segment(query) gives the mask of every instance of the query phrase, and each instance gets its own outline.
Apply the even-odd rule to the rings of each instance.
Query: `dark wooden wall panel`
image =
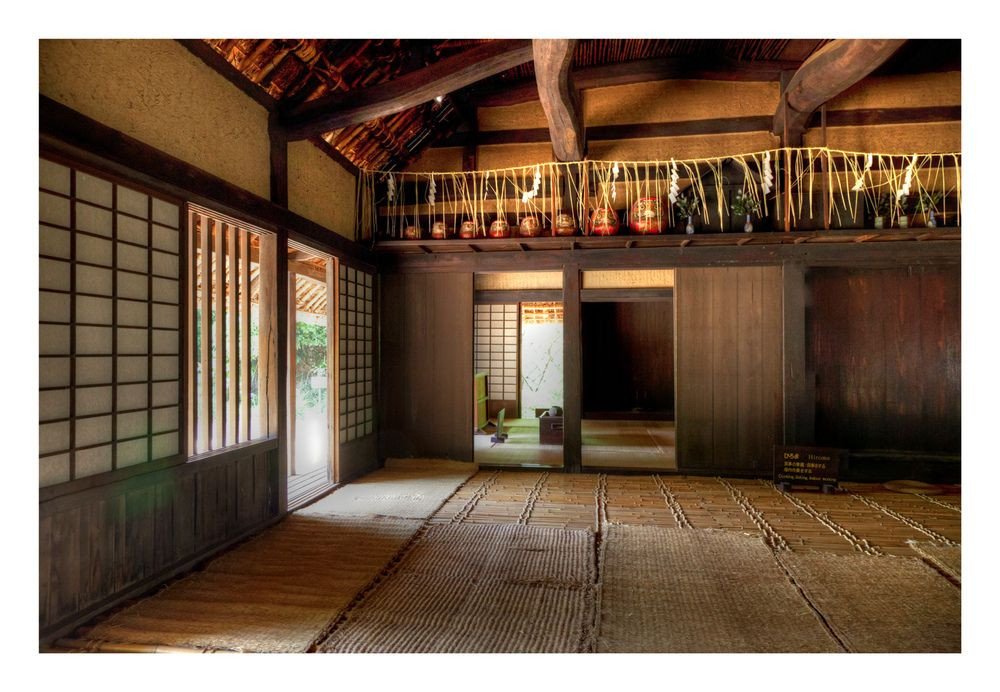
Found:
[[[150,588],[193,560],[201,558],[278,516],[278,464],[276,444],[272,441],[225,452],[217,456],[132,477],[128,480],[95,487],[39,504],[39,602],[40,634],[43,639],[103,610],[138,589]]]
[[[473,285],[471,273],[412,274],[387,274],[380,277],[380,366],[381,372],[380,457],[433,457],[472,461],[473,398]]]
[[[637,408],[667,418],[672,417],[674,408],[673,299],[644,302],[583,302],[583,409],[585,413],[607,412],[628,413]]]
[[[679,468],[743,472],[765,472],[770,470],[772,447],[782,436],[782,268],[766,267],[686,268],[677,270],[676,305],[677,452]]]
[[[377,440],[375,435],[369,435],[361,439],[342,444],[340,448],[340,464],[341,482],[348,482],[378,468]]]
[[[816,443],[858,450],[886,450],[952,453],[960,452],[961,407],[961,318],[960,269],[956,267],[914,267],[871,270],[812,269],[807,276],[812,305],[807,317],[808,355],[815,377]]]

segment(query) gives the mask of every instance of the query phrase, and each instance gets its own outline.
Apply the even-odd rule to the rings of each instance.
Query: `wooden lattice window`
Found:
[[[189,365],[186,396],[188,401],[188,453],[195,454],[277,434],[277,410],[275,289],[276,239],[275,235],[191,204],[188,217],[188,266],[191,279],[188,283],[188,335],[186,350]]]
[[[373,331],[374,279],[373,274],[341,264],[339,282],[340,303],[339,316],[339,423],[339,439],[342,444],[374,433],[374,406]]]
[[[42,158],[39,179],[39,406],[40,486],[49,486],[180,454],[180,258],[179,205],[95,173]]]
[[[495,401],[502,400],[515,401],[518,397],[518,345],[519,315],[517,302],[506,304],[476,304],[475,309],[475,327],[474,332],[475,350],[474,367],[477,372],[486,372],[488,376],[489,398]]]

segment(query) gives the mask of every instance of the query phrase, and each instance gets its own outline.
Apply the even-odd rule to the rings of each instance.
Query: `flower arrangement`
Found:
[[[679,195],[674,203],[678,211],[682,217],[691,217],[699,213],[699,199],[693,194]]]
[[[875,217],[887,215],[894,202],[894,197],[890,193],[886,192],[876,197],[868,197],[869,207]]]
[[[942,193],[939,191],[930,191],[923,188],[920,192],[917,205],[921,213],[925,213],[936,211],[938,205],[942,199]]]
[[[748,195],[744,195],[742,190],[738,190],[733,199],[731,206],[732,212],[737,215],[747,215],[759,213],[760,206],[757,200]]]

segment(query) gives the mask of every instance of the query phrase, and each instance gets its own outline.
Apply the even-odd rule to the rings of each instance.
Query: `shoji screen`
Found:
[[[475,370],[488,373],[489,399],[494,401],[509,402],[504,404],[516,408],[517,394],[518,362],[518,343],[519,315],[517,302],[507,304],[475,304],[475,327],[474,332],[475,354]],[[508,411],[508,417],[516,417],[520,412]]]
[[[180,302],[180,210],[178,205],[81,170],[43,159],[40,163],[39,220],[39,406],[40,486],[47,486],[179,454]]]
[[[370,273],[342,264],[340,268],[339,288],[340,294],[340,337],[339,342],[340,384],[339,389],[340,443],[348,442],[374,433],[373,402],[374,373],[373,366],[373,305],[374,277]]]

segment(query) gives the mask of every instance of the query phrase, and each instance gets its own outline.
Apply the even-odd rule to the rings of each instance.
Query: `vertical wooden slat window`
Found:
[[[193,278],[189,291],[187,320],[192,334],[187,343],[188,373],[187,391],[190,429],[188,453],[193,455],[276,434],[268,418],[269,403],[262,400],[262,393],[268,391],[267,381],[275,381],[267,358],[261,359],[262,349],[267,349],[267,325],[273,323],[273,266],[260,260],[275,242],[274,235],[191,204],[188,225],[189,271]]]
[[[339,439],[342,444],[374,433],[374,412],[373,337],[374,277],[370,273],[342,264],[340,268],[339,285],[340,300],[339,307],[339,375],[340,379],[339,396]]]
[[[48,486],[180,454],[180,410],[180,206],[75,167],[41,159],[39,201],[39,398],[40,486]]]

